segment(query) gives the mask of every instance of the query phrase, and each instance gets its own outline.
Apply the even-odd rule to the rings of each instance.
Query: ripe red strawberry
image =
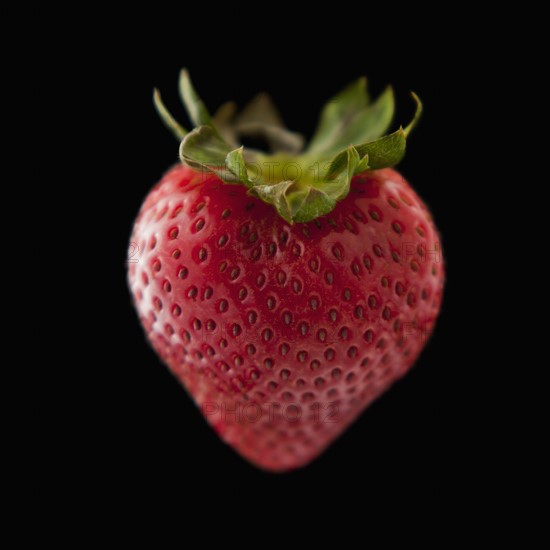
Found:
[[[324,109],[318,133],[307,152],[291,158],[301,144],[298,136],[281,128],[264,96],[236,120],[237,133],[257,132],[286,150],[267,161],[267,155],[248,156],[226,144],[237,134],[218,118],[217,131],[183,72],[182,91],[192,118],[199,128],[188,134],[171,118],[156,95],[157,106],[166,122],[182,140],[181,155],[185,163],[170,170],[146,198],[135,224],[129,268],[129,282],[142,323],[154,348],[201,408],[207,420],[227,443],[257,466],[274,471],[289,470],[308,463],[336,438],[371,402],[408,371],[425,344],[440,309],[444,272],[438,235],[426,207],[399,173],[388,167],[402,158],[408,128],[375,140],[389,122],[394,108],[390,91],[369,106],[363,80],[349,87]],[[316,172],[289,181],[290,167]],[[265,117],[258,121],[258,104]]]

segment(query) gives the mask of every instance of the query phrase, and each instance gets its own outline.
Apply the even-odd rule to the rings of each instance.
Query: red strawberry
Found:
[[[332,442],[371,402],[408,371],[425,344],[440,308],[444,274],[438,235],[426,207],[399,173],[384,167],[400,160],[409,128],[374,140],[389,121],[393,105],[390,92],[369,107],[363,81],[349,87],[324,109],[318,133],[307,152],[290,158],[301,144],[298,136],[276,126],[274,113],[257,122],[257,105],[264,113],[271,108],[263,96],[236,121],[237,132],[219,122],[217,131],[183,72],[182,88],[191,116],[199,128],[188,134],[172,120],[156,95],[156,104],[167,123],[183,140],[180,152],[185,163],[170,170],[147,197],[134,226],[128,276],[136,307],[152,345],[195,400],[209,422],[226,442],[259,467],[280,472],[307,464]],[[249,156],[225,143],[252,129],[286,149],[268,161],[266,155]],[[291,167],[320,173],[288,181]],[[315,160],[331,158],[332,162],[315,166]],[[347,142],[367,143],[346,148]]]

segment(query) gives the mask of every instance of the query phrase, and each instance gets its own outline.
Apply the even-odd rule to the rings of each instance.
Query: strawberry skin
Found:
[[[150,343],[195,401],[210,424],[228,444],[249,461],[268,471],[286,471],[305,465],[317,456],[374,400],[410,369],[426,342],[440,309],[445,274],[439,238],[426,207],[399,173],[389,168],[361,173],[352,178],[350,193],[327,215],[306,223],[287,224],[268,204],[248,195],[246,187],[224,183],[214,174],[195,171],[181,164],[168,172],[147,197],[134,226],[129,267],[129,283],[135,304]]]

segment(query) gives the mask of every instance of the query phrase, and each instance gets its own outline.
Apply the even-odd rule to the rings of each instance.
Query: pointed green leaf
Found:
[[[339,139],[347,125],[367,106],[369,100],[366,88],[366,78],[362,77],[350,85],[330,100],[324,107],[322,111],[317,129],[310,143],[308,151],[313,154],[318,154],[323,153],[330,149],[335,140]]]
[[[222,179],[229,182],[238,182],[237,178],[226,168],[226,157],[231,152],[230,148],[210,126],[200,126],[191,132],[185,137],[180,146],[180,157],[183,162],[196,169],[204,168],[215,173]]]
[[[336,205],[336,200],[328,196],[325,192],[314,187],[309,187],[307,194],[300,204],[298,208],[293,210],[292,221],[301,223],[310,221],[327,214],[333,210]]]
[[[248,187],[251,187],[253,184],[249,177],[243,155],[243,146],[235,150],[230,152],[227,156],[225,162],[226,166],[231,173],[236,177],[238,181],[244,184]]]
[[[356,171],[358,165],[361,159],[355,147],[351,146],[336,157],[331,164],[326,177],[320,184],[315,187],[322,190],[333,199],[337,201],[341,200],[347,196],[349,192],[351,180]]]
[[[182,100],[193,123],[197,127],[202,125],[209,126],[213,126],[211,117],[203,102],[198,95],[191,82],[188,71],[186,69],[182,69],[180,73],[179,89]]]
[[[289,189],[295,183],[292,181],[283,181],[279,183],[270,185],[256,185],[249,190],[249,193],[259,198],[265,202],[274,206],[279,214],[287,221],[292,222],[292,214],[289,203],[286,196]]]
[[[370,170],[393,166],[400,162],[405,153],[406,143],[406,137],[402,127],[398,131],[374,141],[358,146],[357,150],[361,158],[368,154],[368,165]]]
[[[361,157],[368,156],[368,169],[373,170],[396,165],[401,161],[405,153],[406,147],[406,138],[418,122],[422,113],[422,103],[416,94],[412,93],[412,96],[416,103],[416,109],[414,117],[405,129],[401,128],[395,132],[371,142],[357,146],[357,151]],[[362,164],[359,168],[363,168]]]
[[[178,141],[182,140],[185,136],[187,134],[187,130],[178,123],[170,113],[165,106],[161,98],[159,90],[155,88],[153,96],[154,105],[161,119],[167,128],[171,131]]]
[[[417,94],[411,91],[411,95],[416,104],[416,108],[414,117],[404,130],[405,136],[408,137],[410,133],[415,127],[418,123],[423,111],[423,106],[421,101]]]
[[[391,123],[394,113],[394,97],[392,88],[388,87],[384,93],[372,104],[364,109],[356,115],[342,131],[341,136],[333,141],[329,150],[331,152],[335,152],[341,150],[351,144],[355,145],[376,139],[385,133]]]

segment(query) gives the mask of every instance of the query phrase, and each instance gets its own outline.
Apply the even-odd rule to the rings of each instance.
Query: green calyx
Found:
[[[155,106],[164,123],[180,142],[180,157],[182,162],[195,169],[213,172],[226,183],[246,185],[248,193],[272,205],[287,222],[307,222],[329,213],[349,192],[351,179],[357,173],[396,165],[404,156],[407,137],[420,118],[422,106],[418,97],[412,92],[416,105],[415,117],[406,127],[384,136],[394,115],[394,96],[391,88],[387,88],[375,101],[370,102],[364,77],[350,85],[328,102],[322,110],[317,129],[309,145],[305,149],[303,136],[285,128],[279,115],[268,95],[260,94],[238,115],[234,103],[225,103],[212,118],[192,85],[187,70],[181,70],[179,87],[181,97],[195,128],[189,132],[176,121],[163,104],[158,89],[154,93]],[[272,150],[272,154],[244,148],[238,144],[241,136],[262,137]]]

